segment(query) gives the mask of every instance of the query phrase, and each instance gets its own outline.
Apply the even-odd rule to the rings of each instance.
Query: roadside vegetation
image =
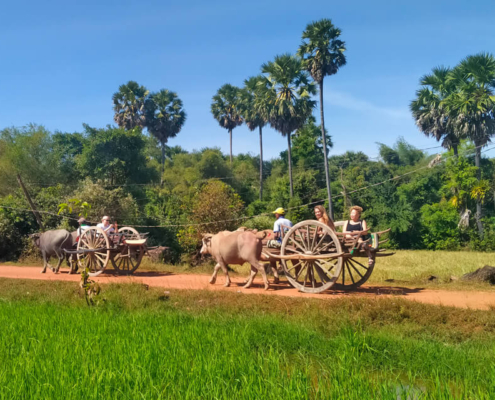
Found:
[[[168,144],[171,139],[180,135],[187,122],[187,104],[183,104],[179,94],[168,89],[146,88],[133,80],[121,85],[112,97],[115,126],[93,127],[84,124],[80,132],[49,132],[43,126],[32,124],[21,127],[5,127],[0,133],[0,261],[14,261],[31,253],[26,236],[40,229],[18,184],[18,177],[22,178],[42,216],[45,229],[61,228],[75,230],[79,210],[63,207],[75,201],[86,206],[84,213],[92,223],[97,223],[103,215],[109,215],[122,226],[129,225],[150,233],[150,245],[159,244],[171,247],[171,263],[189,263],[195,266],[200,234],[245,226],[264,229],[272,226],[271,211],[283,205],[293,223],[313,217],[313,205],[324,204],[337,220],[346,220],[351,204],[365,208],[363,216],[373,231],[391,227],[389,247],[397,249],[462,250],[495,251],[495,159],[483,157],[495,132],[495,57],[487,53],[469,55],[455,66],[434,69],[419,79],[419,90],[411,95],[410,111],[420,133],[435,139],[437,157],[416,148],[398,133],[396,143],[377,143],[378,157],[372,158],[361,152],[348,151],[338,155],[330,152],[335,141],[342,140],[331,128],[331,119],[324,120],[323,83],[338,78],[338,73],[347,63],[344,33],[327,18],[306,25],[299,48],[294,43],[294,54],[280,54],[265,63],[239,86],[224,84],[212,95],[211,114],[219,124],[218,133],[231,143],[228,155],[215,148],[199,149],[191,152]],[[279,157],[269,160],[263,159],[263,128],[270,126],[287,139],[287,149],[282,149]],[[243,124],[259,137],[259,155],[245,154],[235,149],[237,127]],[[319,108],[319,121],[314,117]]]

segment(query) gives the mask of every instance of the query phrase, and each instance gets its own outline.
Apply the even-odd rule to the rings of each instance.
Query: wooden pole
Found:
[[[42,222],[41,217],[36,208],[21,178],[20,174],[17,174],[17,178],[18,182],[24,193],[34,215],[40,227],[41,231],[44,231],[44,227]]]

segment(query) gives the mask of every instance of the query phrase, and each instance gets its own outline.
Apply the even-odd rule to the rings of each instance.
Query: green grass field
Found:
[[[104,285],[100,305],[89,309],[74,283],[31,281],[0,279],[0,398],[86,399],[90,398],[119,399],[126,398],[209,399],[274,398],[281,399],[332,398],[365,399],[448,398],[487,399],[495,397],[495,316],[492,311],[474,311],[424,305],[397,299],[375,299],[343,298],[333,300],[295,299],[221,292],[148,290],[142,285]]]

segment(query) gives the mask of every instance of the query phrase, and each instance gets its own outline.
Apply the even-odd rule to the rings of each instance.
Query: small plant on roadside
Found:
[[[81,270],[81,281],[80,286],[84,292],[86,302],[88,306],[94,306],[99,304],[99,297],[101,289],[98,283],[94,281],[89,279],[89,268],[86,267]]]

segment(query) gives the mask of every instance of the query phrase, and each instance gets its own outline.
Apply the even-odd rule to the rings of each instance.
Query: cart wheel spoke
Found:
[[[355,270],[358,275],[362,278],[365,276],[355,267],[354,262],[355,262],[362,266],[363,267],[365,267],[360,264],[360,263],[354,260],[354,261],[350,259],[348,261],[350,266]],[[368,269],[366,268],[365,268],[366,270]]]
[[[354,286],[355,282],[352,272],[350,268],[350,263],[348,259],[345,264],[346,267],[349,273],[349,274],[350,277]]]

